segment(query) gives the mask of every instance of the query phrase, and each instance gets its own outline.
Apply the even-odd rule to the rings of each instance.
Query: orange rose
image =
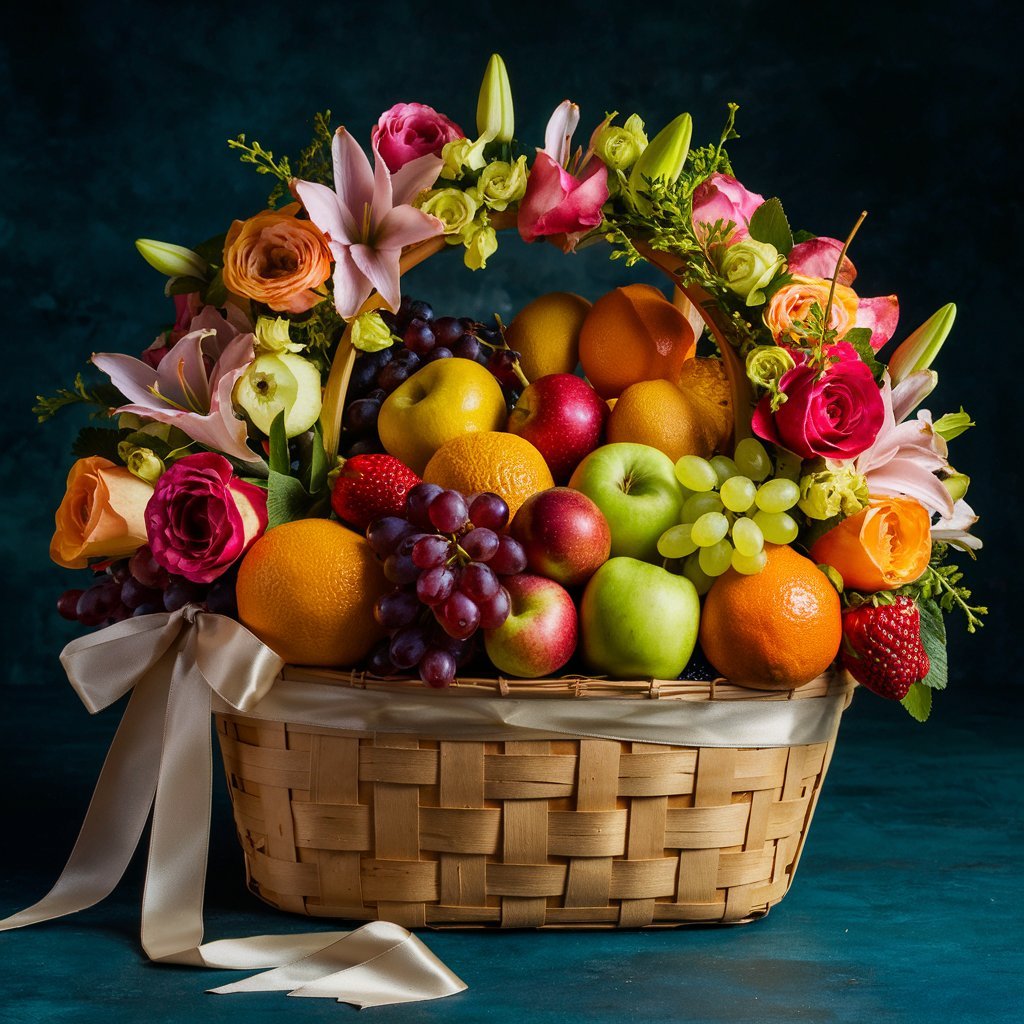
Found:
[[[312,222],[293,216],[299,205],[295,204],[280,211],[265,211],[247,220],[234,222],[225,240],[223,280],[230,292],[267,304],[273,310],[294,313],[305,312],[324,298],[317,290],[331,274],[331,255],[326,238]]]
[[[764,313],[764,321],[778,344],[784,344],[787,340],[800,341],[799,336],[790,330],[794,321],[805,321],[809,318],[812,305],[818,303],[823,313],[827,306],[831,283],[826,280],[794,275],[792,281],[778,289],[772,296]],[[841,340],[855,324],[859,298],[849,286],[837,284],[833,298],[829,326],[837,331],[837,340]]]
[[[86,568],[89,558],[127,556],[147,541],[144,511],[153,491],[152,486],[136,477],[127,469],[99,456],[78,459],[68,476],[66,493],[55,515],[55,532],[50,545],[50,558],[65,568]]]
[[[913,498],[871,497],[866,508],[844,520],[824,535],[811,547],[810,554],[815,563],[831,565],[841,574],[847,587],[866,592],[895,589],[918,579],[927,568],[931,552],[930,517],[926,509]]]

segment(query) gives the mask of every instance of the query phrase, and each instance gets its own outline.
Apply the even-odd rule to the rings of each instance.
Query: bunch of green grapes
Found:
[[[694,455],[682,456],[675,465],[675,473],[686,494],[680,524],[665,531],[658,541],[658,552],[667,559],[684,559],[683,574],[692,581],[700,594],[707,593],[715,578],[731,567],[740,573],[752,575],[760,572],[766,563],[765,542],[782,545],[792,543],[798,535],[798,523],[789,513],[799,500],[799,487],[795,481],[783,475],[772,476],[773,466],[766,447],[754,438],[746,438],[737,445],[733,459],[717,455],[709,461]]]

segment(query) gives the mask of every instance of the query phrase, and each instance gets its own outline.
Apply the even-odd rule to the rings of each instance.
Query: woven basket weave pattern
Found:
[[[365,920],[381,918],[410,927],[450,925],[635,927],[752,920],[786,895],[835,742],[771,749],[688,748],[590,739],[502,742],[441,741],[408,735],[356,735],[218,714],[217,727],[251,890],[277,908],[310,915]]]

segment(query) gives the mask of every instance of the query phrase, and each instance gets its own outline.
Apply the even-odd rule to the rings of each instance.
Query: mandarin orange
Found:
[[[578,364],[579,333],[591,306],[590,302],[575,293],[553,292],[538,297],[521,309],[507,329],[506,339],[510,347],[520,353],[520,363],[526,377],[532,381],[553,373],[572,373]]]

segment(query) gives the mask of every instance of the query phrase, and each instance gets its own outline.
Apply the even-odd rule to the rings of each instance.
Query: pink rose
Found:
[[[538,150],[519,209],[518,228],[524,240],[529,242],[541,237],[579,234],[599,225],[602,221],[602,208],[609,196],[607,181],[607,167],[598,160],[591,161],[579,177],[573,176],[544,150]]]
[[[787,400],[772,414],[769,395],[762,398],[754,412],[752,424],[754,432],[762,438],[784,447],[805,459],[820,457],[845,460],[854,458],[872,445],[884,422],[885,408],[879,388],[870,371],[849,345],[833,346],[833,354],[841,359],[821,371],[802,363],[787,371],[780,379],[779,386]]]
[[[220,576],[243,555],[267,527],[266,490],[233,477],[231,465],[227,459],[215,453],[199,453],[181,458],[159,478],[145,511],[146,529],[154,560],[170,572],[197,583],[209,583]]]
[[[714,173],[697,187],[693,194],[692,219],[695,233],[702,241],[706,239],[713,225],[718,222],[727,223],[731,222],[736,225],[726,241],[731,245],[749,236],[748,227],[751,216],[765,201],[761,195],[749,191],[733,177],[719,173]]]
[[[466,137],[461,128],[444,115],[439,113],[430,106],[418,103],[398,103],[381,115],[371,134],[372,144],[392,174],[414,159],[427,155],[440,155],[444,145],[451,141]]]

